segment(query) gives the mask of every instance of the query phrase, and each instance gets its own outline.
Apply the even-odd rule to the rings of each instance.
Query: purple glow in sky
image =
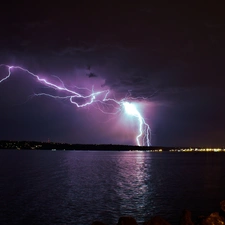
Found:
[[[52,94],[45,92],[38,93],[33,95],[37,97],[42,96],[48,97],[56,99],[67,100],[72,104],[79,108],[86,107],[90,105],[94,105],[94,107],[98,108],[102,113],[110,115],[118,115],[122,112],[126,113],[127,116],[130,116],[135,118],[138,124],[138,128],[136,136],[136,144],[139,146],[150,146],[151,142],[151,132],[150,127],[145,120],[135,105],[135,101],[142,99],[141,97],[135,98],[129,95],[125,97],[120,100],[110,97],[110,90],[106,89],[99,91],[95,91],[93,86],[91,90],[85,87],[79,87],[75,86],[72,88],[67,88],[63,81],[58,77],[54,76],[55,80],[53,81],[49,81],[49,78],[44,78],[44,76],[38,75],[33,73],[27,69],[19,66],[13,66],[2,64],[0,64],[0,68],[7,68],[7,74],[2,78],[0,78],[0,83],[2,83],[8,79],[9,79],[12,74],[15,70],[19,70],[26,73],[34,78],[43,85],[60,93],[56,94]],[[107,111],[107,106],[110,106],[111,111]]]
[[[216,2],[182,2],[174,4],[169,1],[161,2],[150,1],[144,3],[100,2],[72,1],[68,3],[54,2],[54,8],[51,2],[36,2],[32,1],[14,2],[6,1],[0,8],[0,23],[1,31],[0,46],[0,63],[7,65],[17,65],[22,68],[10,68],[4,65],[0,69],[0,79],[4,79],[0,85],[0,139],[23,140],[51,141],[72,143],[97,144],[142,144],[157,146],[183,146],[218,147],[225,146],[225,104],[223,104],[225,97],[224,85],[225,81],[225,69],[224,65],[225,57],[225,5],[223,0]],[[13,75],[8,79],[9,72]],[[130,108],[134,111],[129,113]]]

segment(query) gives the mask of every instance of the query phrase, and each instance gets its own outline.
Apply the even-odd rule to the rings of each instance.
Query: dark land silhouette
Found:
[[[225,152],[225,148],[209,148],[191,147],[177,146],[173,147],[163,146],[137,146],[133,145],[99,144],[73,144],[65,143],[49,142],[27,141],[19,141],[5,140],[1,140],[0,143],[0,149],[4,149],[33,150],[83,150],[96,151],[94,150],[103,151],[144,151],[163,152],[168,151],[173,152],[180,151],[185,152],[192,151],[190,152],[204,151],[217,152],[217,151],[221,152]]]

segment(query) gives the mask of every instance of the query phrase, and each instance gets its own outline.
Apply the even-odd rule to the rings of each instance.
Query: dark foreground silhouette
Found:
[[[185,209],[182,213],[180,220],[180,225],[225,225],[225,200],[224,200],[220,202],[220,211],[218,212],[214,212],[207,216],[200,216],[194,221],[192,220],[190,211]],[[143,223],[143,225],[170,225],[170,223],[163,219],[163,218],[159,216],[155,216],[150,219],[150,220]],[[138,225],[134,217],[130,216],[124,216],[119,218],[118,223],[115,225]],[[91,224],[93,225],[108,225],[100,221],[96,221]]]

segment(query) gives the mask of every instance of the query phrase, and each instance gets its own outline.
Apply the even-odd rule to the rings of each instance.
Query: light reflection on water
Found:
[[[131,153],[130,151],[130,156],[128,153],[124,153],[120,158],[120,162],[118,164],[118,170],[119,168],[118,174],[116,194],[120,197],[121,201],[120,205],[121,211],[128,214],[133,210],[135,215],[142,211],[147,206],[148,200],[146,193],[153,194],[153,188],[147,184],[151,175],[148,171],[149,167],[151,166],[150,162],[151,158],[148,158],[149,162],[148,165],[145,161],[145,154],[142,152]]]
[[[107,224],[115,224],[121,215],[132,215],[140,223],[154,215],[160,215],[174,224],[178,224],[180,213],[184,208],[188,208],[196,215],[209,213],[218,210],[219,202],[225,198],[225,168],[224,164],[225,154],[221,153],[202,153],[198,154],[188,153],[159,153],[137,152],[65,151],[0,151],[0,205],[5,206],[0,209],[0,224],[23,224],[27,223],[38,224],[90,224],[95,220],[101,220]]]

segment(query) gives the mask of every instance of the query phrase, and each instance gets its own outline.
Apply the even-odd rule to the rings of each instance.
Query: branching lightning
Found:
[[[33,73],[27,69],[19,66],[11,66],[3,64],[0,64],[0,68],[3,67],[7,69],[7,73],[5,77],[0,78],[0,84],[10,78],[14,70],[19,70],[24,72],[36,79],[40,83],[44,86],[57,91],[62,95],[55,95],[47,93],[42,93],[34,94],[34,96],[46,96],[46,97],[69,100],[72,105],[73,103],[77,107],[85,107],[89,105],[95,105],[102,113],[113,114],[117,114],[122,111],[123,111],[128,115],[136,118],[138,123],[138,128],[139,126],[138,132],[136,136],[136,142],[138,146],[144,145],[151,146],[151,131],[150,127],[137,109],[135,103],[134,103],[137,98],[134,98],[129,95],[119,101],[114,98],[109,98],[110,90],[106,89],[101,91],[94,91],[94,88],[90,89],[86,88],[80,88],[75,86],[74,88],[67,88],[63,81],[60,78],[56,77],[60,83],[60,85],[57,84],[57,82],[51,82],[47,79],[39,75]],[[111,112],[105,110],[105,107],[113,108],[114,110]]]

